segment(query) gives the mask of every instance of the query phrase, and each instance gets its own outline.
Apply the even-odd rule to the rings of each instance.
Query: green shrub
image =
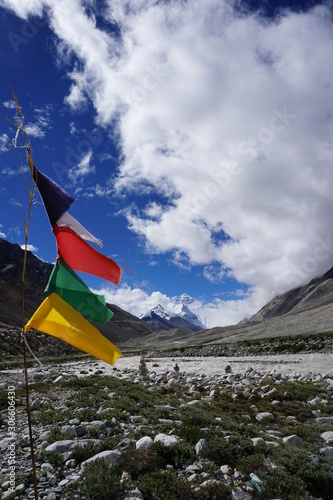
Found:
[[[43,449],[40,455],[43,460],[48,462],[57,467],[58,466],[62,466],[64,461],[63,456],[62,454],[55,451],[49,451],[47,452]]]
[[[93,443],[89,443],[84,446],[80,446],[79,444],[75,446],[72,453],[71,458],[75,459],[76,463],[80,464],[85,461],[89,458],[95,455],[101,451],[101,447],[99,444]]]
[[[253,455],[253,445],[250,439],[237,435],[231,435],[228,441],[221,437],[210,441],[207,448],[203,451],[203,456],[211,460],[217,464],[227,464],[233,468],[238,468],[241,459]]]
[[[176,472],[171,470],[172,471],[162,471],[145,474],[144,476],[140,476],[139,481],[139,488],[145,500],[173,500],[177,499],[186,500],[193,500],[193,495],[190,484],[182,476],[178,476]]]
[[[128,486],[125,482],[121,482],[120,469],[114,466],[111,466],[105,459],[98,459],[93,462],[86,465],[83,472],[81,487],[82,492],[86,495],[87,500],[106,500],[115,499],[120,500],[124,499],[128,490]]]
[[[313,498],[307,491],[304,483],[301,478],[279,471],[270,471],[269,473],[260,475],[260,479],[264,482],[261,486],[261,491],[255,490],[254,489],[253,500],[269,500],[273,498],[278,498],[282,500],[312,500]],[[316,496],[315,498],[320,498]]]
[[[207,410],[195,408],[188,409],[186,408],[182,414],[182,419],[183,425],[177,430],[177,434],[182,438],[194,445],[196,444],[198,440],[201,433],[201,428],[211,427],[213,433],[215,430],[212,426],[214,419],[212,415],[212,410],[210,409]]]
[[[211,483],[206,486],[199,489],[192,493],[193,500],[231,500],[232,496],[231,487],[221,482],[217,484]]]
[[[303,484],[306,491],[316,498],[321,498],[326,500],[330,500],[332,497],[333,485],[333,467],[328,463],[324,463],[316,466],[311,464],[310,459],[310,455],[307,451],[289,446],[283,447],[282,446],[273,451],[273,457],[274,463],[284,466],[287,470],[289,474],[289,478],[293,478]],[[287,483],[290,480],[284,479]]]
[[[193,461],[195,456],[195,451],[193,446],[188,443],[184,441],[180,441],[173,446],[169,447],[166,446],[162,443],[158,442],[153,444],[153,449],[163,463],[163,466],[170,465],[176,468],[180,468],[188,461]]]
[[[137,450],[132,446],[124,450],[121,457],[120,466],[125,472],[129,473],[133,480],[136,480],[140,475],[156,471],[164,466],[163,459],[159,455],[155,449],[141,450]]]

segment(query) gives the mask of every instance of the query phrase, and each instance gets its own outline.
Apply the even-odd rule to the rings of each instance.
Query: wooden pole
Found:
[[[26,406],[28,421],[29,434],[31,454],[35,499],[38,500],[37,478],[35,460],[33,441],[31,418],[29,392],[29,387],[27,361],[25,324],[25,310],[24,306],[25,288],[25,276],[29,228],[30,217],[32,205],[36,190],[33,179],[34,165],[31,153],[31,148],[25,128],[24,118],[21,111],[19,104],[13,89],[11,88],[17,108],[17,113],[20,117],[21,121],[21,125],[17,127],[24,137],[26,144],[26,152],[29,171],[31,179],[30,188],[24,174],[23,167],[22,170],[29,198],[29,204],[26,222],[23,213],[22,214],[24,224],[25,240],[24,259],[23,264],[21,285],[22,295],[22,329],[21,331],[23,347],[24,366],[26,395]]]

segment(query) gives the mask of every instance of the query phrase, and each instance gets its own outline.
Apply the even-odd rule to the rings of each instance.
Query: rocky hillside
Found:
[[[316,278],[312,280],[306,285],[292,289],[276,297],[269,302],[252,317],[249,321],[261,321],[264,319],[271,318],[294,312],[306,311],[333,303],[333,268],[332,268],[321,277]]]
[[[22,322],[21,317],[22,274],[24,253],[19,244],[12,244],[5,240],[0,239],[0,322],[13,326],[20,326]],[[40,260],[29,251],[27,254],[27,258],[25,280],[25,308],[26,320],[28,320],[37,308],[44,299],[43,291],[47,282],[53,266]]]

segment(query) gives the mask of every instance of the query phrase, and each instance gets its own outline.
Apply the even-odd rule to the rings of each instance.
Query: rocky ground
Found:
[[[234,360],[222,359],[210,358],[203,359],[163,358],[149,358],[140,366],[140,357],[123,358],[112,368],[100,362],[85,361],[29,369],[31,405],[39,497],[48,500],[79,498],[180,499],[176,491],[183,491],[181,498],[232,498],[239,499],[262,498],[329,498],[333,488],[333,369],[328,356],[320,371],[306,362],[297,364],[298,371],[279,358],[280,364],[256,363],[250,358],[238,364]],[[19,497],[23,499],[34,498],[22,370],[2,370],[1,375],[0,447],[3,465],[0,471],[0,491],[4,500]],[[101,492],[93,494],[85,472],[100,458],[104,458],[118,474],[117,495],[104,497]],[[164,493],[152,492],[158,482],[169,480]],[[12,492],[10,461],[15,456],[15,486]],[[9,414],[8,409],[13,402],[9,395],[15,392],[15,413]],[[12,427],[15,434],[8,434]],[[96,477],[92,482],[98,484]]]

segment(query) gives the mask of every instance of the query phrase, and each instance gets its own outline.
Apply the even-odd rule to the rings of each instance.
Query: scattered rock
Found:
[[[265,440],[263,438],[259,437],[255,438],[251,438],[251,440],[253,444],[254,447],[261,446],[265,444]]]
[[[291,435],[283,438],[283,442],[287,444],[290,444],[298,448],[304,448],[305,444],[304,442],[299,436],[295,435]]]
[[[195,448],[196,454],[200,456],[208,447],[208,442],[203,438],[202,438],[196,443]]]
[[[256,417],[255,417],[257,421],[262,422],[260,421],[266,420],[270,420],[274,419],[274,415],[272,413],[268,412],[259,412],[261,413],[257,413]]]
[[[153,443],[153,442],[152,438],[148,436],[144,436],[136,442],[136,449],[145,450],[146,450],[152,447]]]
[[[168,447],[172,447],[176,445],[178,443],[179,439],[179,437],[174,435],[167,435],[162,433],[157,435],[156,435],[154,439],[154,443],[159,442],[161,442],[164,446]]]
[[[81,463],[81,469],[85,469],[86,465],[95,461],[98,459],[103,459],[107,461],[111,465],[115,463],[119,462],[120,458],[121,458],[121,454],[119,451],[111,450],[107,450],[99,453],[91,457],[85,461]]]
[[[322,439],[323,439],[327,442],[325,443],[329,443],[333,442],[333,431],[327,431],[321,434]]]
[[[169,379],[167,384],[168,388],[173,390],[177,388],[178,384],[178,380],[174,378],[170,378],[172,379]]]
[[[30,408],[32,411],[35,410],[37,410],[41,408],[42,403],[40,399],[37,399],[35,400],[31,403]]]

